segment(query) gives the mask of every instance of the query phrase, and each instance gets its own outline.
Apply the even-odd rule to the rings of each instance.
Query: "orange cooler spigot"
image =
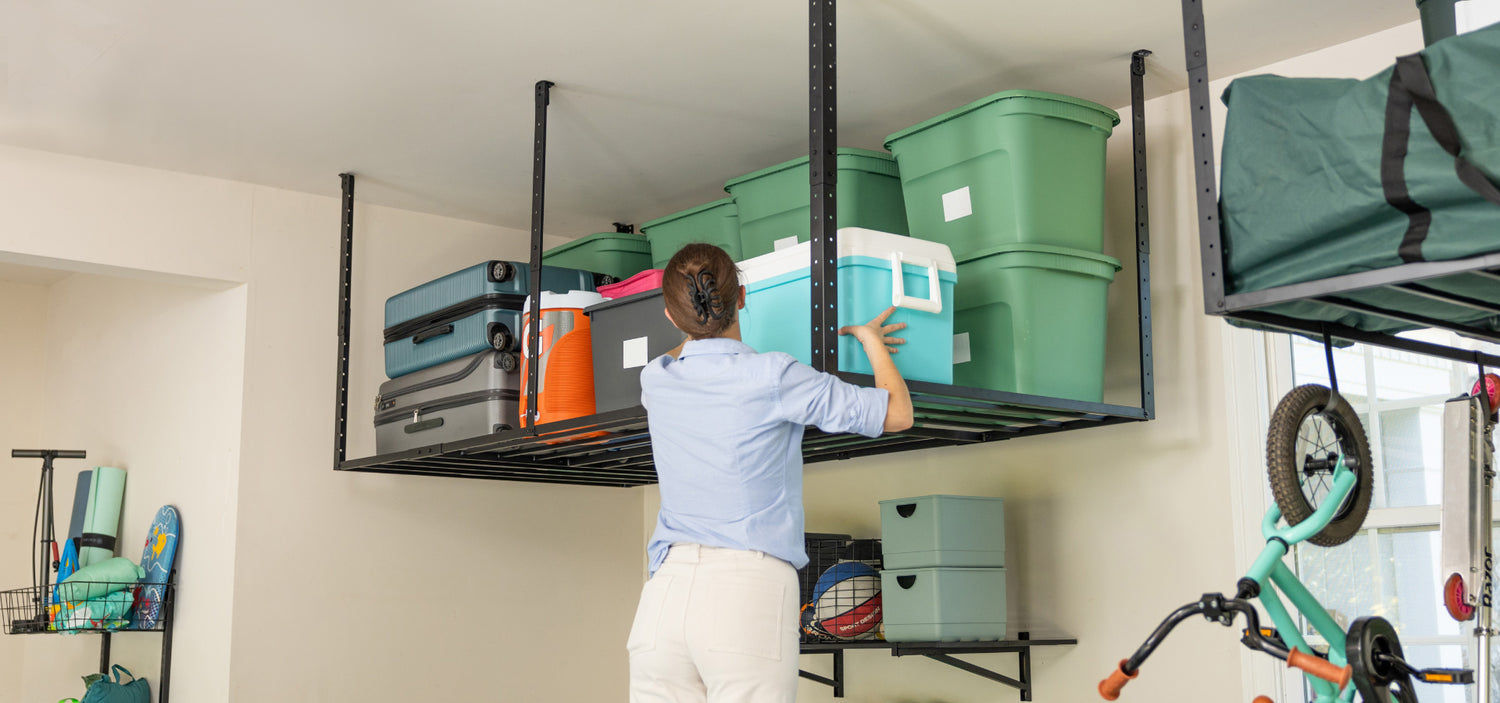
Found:
[[[589,317],[582,310],[604,300],[598,293],[585,291],[573,291],[565,294],[541,293],[537,386],[537,421],[538,425],[595,414],[595,403],[591,334]],[[529,365],[531,301],[528,299],[523,316],[523,331],[520,403],[520,420],[522,428],[529,426]]]

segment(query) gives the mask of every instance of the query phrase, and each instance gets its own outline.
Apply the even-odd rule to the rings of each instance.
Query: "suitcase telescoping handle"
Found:
[[[440,326],[421,331],[414,335],[412,339],[413,344],[419,344],[439,336],[450,334],[454,332],[454,325],[450,324],[446,324]]]
[[[912,258],[911,263],[926,268],[929,282],[929,295],[927,299],[910,297],[905,294],[903,262],[907,259],[901,251],[891,252],[890,260],[893,279],[892,306],[936,314],[942,311],[941,286],[936,260]]]

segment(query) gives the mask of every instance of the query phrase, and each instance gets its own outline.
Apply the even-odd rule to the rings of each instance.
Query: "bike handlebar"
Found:
[[[1332,662],[1314,654],[1304,653],[1293,647],[1287,659],[1288,667],[1298,668],[1310,674],[1335,684],[1341,689],[1349,682],[1352,676],[1352,666],[1346,666],[1340,667]]]
[[[1139,676],[1139,670],[1129,673],[1125,672],[1126,660],[1121,660],[1118,667],[1106,678],[1099,683],[1098,688],[1101,697],[1110,702],[1118,699],[1121,689],[1131,680]]]

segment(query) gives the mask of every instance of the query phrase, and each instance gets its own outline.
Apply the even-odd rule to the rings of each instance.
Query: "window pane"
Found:
[[[1342,627],[1346,628],[1353,619],[1367,615],[1379,616],[1389,620],[1403,638],[1463,635],[1460,625],[1446,615],[1440,597],[1440,552],[1438,532],[1433,528],[1380,530],[1373,541],[1366,530],[1339,547],[1323,548],[1303,543],[1296,548],[1298,573],[1303,582]],[[1314,634],[1309,626],[1304,625],[1304,633]]]
[[[1375,371],[1376,396],[1382,400],[1400,399],[1435,395],[1444,396],[1452,393],[1454,362],[1444,359],[1376,347],[1370,349]]]
[[[1334,361],[1341,394],[1356,406],[1366,403],[1368,394],[1363,345],[1334,349]],[[1328,386],[1327,362],[1323,345],[1294,335],[1292,345],[1294,385],[1313,383]]]
[[[1385,497],[1384,507],[1402,507],[1440,504],[1442,488],[1442,423],[1443,409],[1440,405],[1386,411],[1379,413],[1380,425],[1376,482]]]

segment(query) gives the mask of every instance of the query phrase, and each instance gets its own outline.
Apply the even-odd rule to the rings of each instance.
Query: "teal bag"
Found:
[[[137,678],[122,666],[113,665],[114,679],[106,677],[91,685],[81,703],[151,703],[150,689],[146,679]],[[128,683],[123,681],[123,677],[131,677]]]
[[[1267,75],[1236,79],[1223,94],[1228,110],[1223,147],[1220,208],[1226,294],[1242,293],[1416,262],[1460,259],[1500,252],[1500,79],[1500,24],[1438,42],[1421,53],[1402,57],[1390,68],[1366,80],[1287,78]],[[1387,287],[1344,295],[1354,302],[1490,329],[1500,329],[1500,316]],[[1383,332],[1410,330],[1416,325],[1314,303],[1289,303],[1267,311]],[[1500,286],[1478,275],[1460,274],[1433,281],[1430,288],[1500,304]]]

